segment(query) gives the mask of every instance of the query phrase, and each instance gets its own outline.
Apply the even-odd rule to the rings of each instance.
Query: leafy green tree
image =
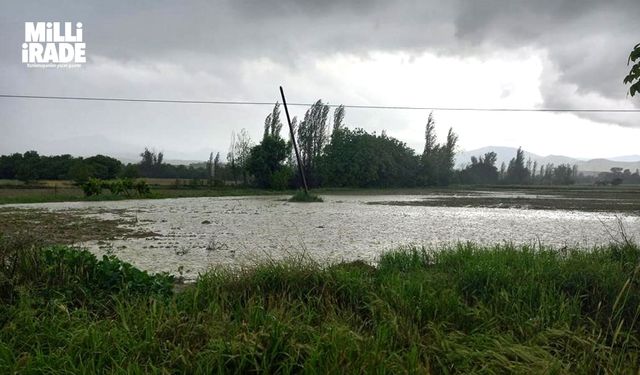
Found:
[[[535,182],[537,177],[536,175],[538,167],[538,165],[537,161],[534,160],[533,165],[531,172],[531,180],[534,184]]]
[[[623,80],[624,84],[629,84],[629,95],[633,96],[640,91],[640,43],[634,46],[634,48],[630,54],[628,60],[628,65],[632,65],[629,73]]]
[[[231,140],[230,144],[229,149],[226,156],[228,166],[231,173],[234,184],[237,184],[237,177],[238,167],[236,163],[236,138],[235,133],[236,132],[232,131],[231,136]]]
[[[123,165],[120,161],[114,158],[108,156],[102,155],[97,155],[84,159],[84,163],[93,171],[92,177],[94,177],[105,180],[111,179],[115,179],[118,175],[122,169]]]
[[[570,185],[575,183],[577,168],[569,164],[562,164],[553,169],[553,184],[558,185]]]
[[[18,153],[16,153],[9,155],[4,155],[0,156],[0,179],[15,179],[17,171],[19,165],[22,160],[22,154]]]
[[[471,184],[494,184],[498,182],[499,177],[499,173],[496,166],[497,156],[496,152],[489,152],[477,159],[475,156],[471,157],[471,164],[461,171],[461,182]]]
[[[214,159],[213,152],[211,152],[209,156],[209,158],[206,164],[208,183],[208,184],[210,188],[213,184],[214,174]]]
[[[68,174],[69,178],[77,184],[82,184],[88,181],[93,176],[94,172],[90,165],[86,164],[81,158],[75,161],[70,168]]]
[[[419,163],[414,151],[401,142],[384,134],[380,135],[370,134],[361,129],[350,130],[346,128],[340,128],[334,132],[330,142],[325,148],[324,154],[320,160],[320,168],[325,185],[344,187],[380,187],[403,186],[415,186]]]
[[[458,136],[454,133],[452,128],[450,128],[447,135],[447,139],[446,143],[438,148],[436,160],[437,160],[436,173],[437,178],[436,183],[440,185],[448,186],[452,179],[455,160],[455,155]]]
[[[211,176],[215,184],[220,185],[224,184],[223,183],[221,177],[221,172],[220,174],[221,169],[220,154],[221,153],[217,152],[215,158],[213,158],[212,165],[212,172]]]
[[[510,160],[506,173],[506,179],[508,183],[515,184],[524,184],[528,183],[529,178],[530,174],[529,170],[525,166],[525,161],[524,152],[519,146],[515,157]]]
[[[273,188],[273,175],[285,167],[284,163],[290,152],[291,144],[285,141],[278,136],[268,134],[263,139],[261,143],[251,149],[249,157],[247,161],[247,170],[254,176],[256,186],[263,188]]]
[[[328,131],[327,120],[329,111],[329,107],[318,100],[306,112],[303,120],[297,126],[297,140],[299,148],[302,166],[308,182],[312,186],[320,184],[317,168],[317,163],[328,140]]]
[[[164,156],[162,152],[155,153],[157,152],[145,148],[144,152],[140,153],[141,160],[138,165],[139,171],[142,176],[147,177],[168,177],[163,173],[166,165],[163,162]]]
[[[128,164],[121,170],[120,177],[122,178],[126,178],[133,179],[139,177],[139,173],[138,166],[133,164]]]
[[[69,170],[75,159],[70,155],[66,154],[67,155],[43,156],[39,156],[38,171],[38,175],[39,179],[54,180],[67,179]]]
[[[343,105],[339,105],[334,111],[333,126],[333,132],[339,131],[344,125],[345,109]]]
[[[243,128],[237,135],[235,146],[235,154],[234,152],[237,167],[242,173],[243,181],[244,185],[248,185],[248,163],[253,145],[251,138],[247,130]]]
[[[40,157],[36,151],[28,151],[23,154],[21,159],[16,169],[16,178],[21,181],[28,183],[40,179],[39,169],[40,171]]]
[[[272,113],[268,115],[265,119],[264,128],[264,137],[269,135],[274,136],[279,136],[283,125],[280,119],[280,111],[279,106],[280,106],[278,102],[276,102],[272,111]]]
[[[439,146],[437,143],[435,128],[436,123],[432,111],[428,117],[425,129],[425,144],[421,159],[422,167],[422,184],[428,185],[432,185],[436,183],[437,177],[436,178],[437,173],[436,169],[438,164],[437,157]]]
[[[445,144],[438,144],[436,138],[435,127],[436,123],[432,113],[430,113],[425,128],[425,145],[421,160],[421,184],[426,185],[448,185],[452,180],[455,157],[455,153],[458,137],[454,132],[452,128],[448,129],[447,140]]]
[[[294,173],[292,168],[288,165],[284,165],[283,167],[273,173],[271,177],[271,188],[275,190],[284,190],[291,187],[291,183],[294,177]]]
[[[436,150],[438,146],[436,137],[435,128],[435,124],[436,126],[435,120],[433,116],[433,112],[431,112],[428,117],[427,122],[425,128],[425,144],[424,148],[423,155],[427,157],[433,154]]]

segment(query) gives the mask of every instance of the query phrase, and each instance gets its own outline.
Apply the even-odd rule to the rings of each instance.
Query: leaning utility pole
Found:
[[[299,172],[302,178],[303,186],[306,194],[308,195],[308,188],[306,179],[302,165],[293,129],[286,101],[284,92],[282,86],[280,86],[280,91],[289,127],[290,131],[291,140],[294,148]]]

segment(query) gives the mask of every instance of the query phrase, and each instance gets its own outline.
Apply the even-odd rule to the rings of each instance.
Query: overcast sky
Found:
[[[331,104],[419,106],[423,107],[640,108],[640,98],[627,97],[622,80],[629,68],[625,65],[631,48],[640,41],[640,1],[541,0],[375,1],[269,1],[265,0],[193,1],[37,1],[9,0],[0,2],[0,93],[7,94],[212,100],[278,101],[278,85],[283,85],[291,102],[310,102],[320,99]],[[165,151],[166,159],[205,159],[210,151],[227,152],[231,132],[246,128],[255,140],[259,140],[269,107],[178,104],[50,101],[0,98],[0,154],[36,149],[45,154],[69,153],[83,155],[99,153],[132,157],[146,146]],[[490,145],[521,147],[538,155],[557,154],[588,158],[640,154],[640,114],[593,114],[435,112],[439,135],[444,136],[450,126],[459,134],[462,151]],[[88,62],[78,69],[30,69],[20,61],[25,21],[82,21]],[[427,111],[346,109],[346,126],[387,133],[421,151]],[[305,108],[295,107],[292,115],[303,116]]]

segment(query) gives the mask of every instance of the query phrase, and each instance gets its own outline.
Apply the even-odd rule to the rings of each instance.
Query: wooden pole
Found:
[[[280,86],[280,91],[289,127],[290,131],[291,140],[294,148],[298,166],[298,169],[302,179],[305,194],[309,195],[308,188],[306,179],[302,165],[300,157],[299,152],[295,138],[294,132],[289,114],[284,92],[282,86]]]

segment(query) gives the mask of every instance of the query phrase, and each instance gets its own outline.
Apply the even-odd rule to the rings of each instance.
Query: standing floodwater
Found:
[[[163,200],[134,200],[111,202],[54,203],[22,206],[29,208],[46,208],[52,210],[73,210],[85,216],[105,218],[126,218],[128,227],[159,234],[151,237],[81,242],[98,255],[110,253],[141,268],[154,272],[165,271],[177,273],[180,268],[187,278],[193,278],[200,272],[217,265],[240,265],[303,253],[321,262],[361,259],[372,262],[383,251],[411,244],[431,246],[460,241],[472,241],[485,244],[509,242],[553,245],[578,244],[587,246],[611,242],[618,228],[616,214],[572,211],[482,208],[371,204],[389,201],[399,202],[416,200],[416,196],[400,195],[360,196],[324,196],[325,203],[296,204],[287,202],[284,196],[167,199]],[[622,219],[628,235],[638,237],[640,233],[640,222],[637,216],[623,215]]]

